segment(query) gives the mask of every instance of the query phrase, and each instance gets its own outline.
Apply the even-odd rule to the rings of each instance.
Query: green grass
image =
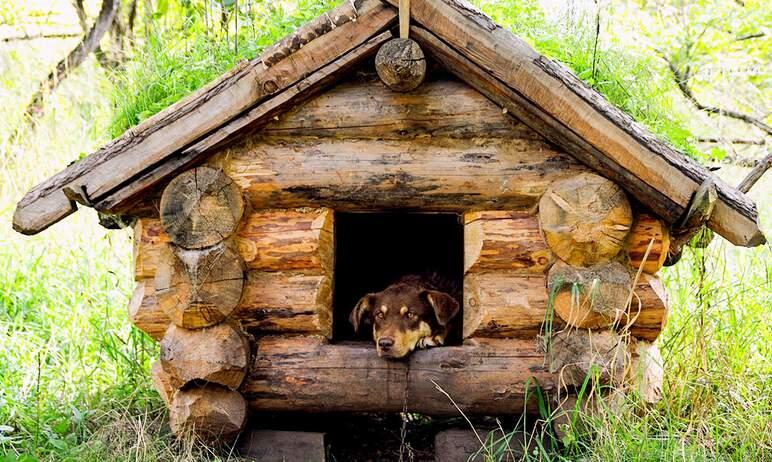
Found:
[[[117,90],[101,69],[89,62],[57,90],[44,117],[32,128],[16,132],[25,102],[48,67],[73,44],[70,40],[17,46],[0,44],[0,65],[15,72],[0,72],[0,172],[0,460],[147,461],[229,459],[228,454],[177,444],[169,434],[164,405],[149,383],[149,364],[157,355],[157,345],[130,325],[125,309],[132,287],[129,232],[109,232],[97,226],[94,213],[86,209],[33,238],[13,233],[10,223],[16,201],[30,187],[66,166],[70,161],[95,150],[112,135],[198,87],[237,59],[205,42],[166,51],[151,43],[127,78],[117,77]],[[719,238],[705,251],[689,251],[679,265],[663,273],[672,298],[669,322],[659,341],[666,369],[664,400],[654,407],[643,407],[633,395],[617,413],[588,423],[588,431],[568,435],[563,453],[547,452],[552,458],[567,460],[772,460],[772,281],[770,245],[754,249],[735,248]],[[763,229],[772,230],[772,177],[766,176],[750,194],[759,203]],[[613,102],[633,112],[664,90],[656,88],[650,93],[637,81]],[[587,68],[587,49],[559,48],[555,52],[578,69]],[[274,35],[280,35],[302,20],[285,11],[287,22],[276,21]],[[511,25],[532,40],[548,41],[525,22]],[[273,35],[267,35],[251,48],[242,42],[244,53],[256,53]],[[735,184],[745,173],[744,169],[719,172]],[[664,128],[669,127],[667,105],[649,123],[662,119]],[[505,8],[521,6],[525,17],[536,13],[514,2]],[[613,80],[601,77],[594,85],[614,85]],[[608,68],[617,68],[610,54],[606,56]],[[495,7],[483,5],[495,17]],[[180,59],[192,61],[180,67]]]

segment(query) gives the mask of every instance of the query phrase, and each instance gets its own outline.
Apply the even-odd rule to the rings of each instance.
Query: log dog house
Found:
[[[764,244],[754,204],[744,195],[641,127],[558,64],[543,56],[461,0],[413,0],[408,25],[395,0],[351,0],[314,20],[270,48],[31,190],[19,203],[13,221],[17,232],[36,234],[77,210],[77,203],[97,209],[105,226],[133,226],[136,288],[128,309],[133,324],[161,343],[160,359],[152,368],[153,381],[169,406],[173,431],[192,431],[211,439],[231,439],[243,428],[248,412],[415,412],[444,415],[458,412],[434,384],[450,394],[466,413],[511,414],[534,408],[525,388],[534,383],[550,394],[580,385],[591,366],[599,368],[598,380],[631,384],[647,401],[657,400],[662,372],[655,341],[667,318],[667,296],[657,273],[666,261],[675,262],[683,242],[704,225],[738,246]],[[371,343],[348,341],[344,320],[355,297],[427,262],[438,264],[463,286],[463,330],[459,344],[419,351],[403,362],[379,360]]]

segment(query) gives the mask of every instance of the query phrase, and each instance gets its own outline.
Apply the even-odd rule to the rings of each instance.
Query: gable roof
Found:
[[[77,202],[107,213],[122,210],[140,195],[182,169],[197,162],[234,137],[257,129],[277,114],[317,92],[374,53],[392,35],[387,29],[396,23],[398,0],[352,0],[307,24],[251,61],[242,63],[222,77],[132,129],[98,151],[30,190],[18,204],[14,217],[14,230],[34,235],[77,210]],[[411,38],[451,72],[579,160],[617,183],[669,224],[677,223],[685,213],[693,194],[706,179],[715,183],[719,198],[707,225],[734,244],[748,246],[760,245],[766,241],[760,229],[755,204],[740,191],[724,183],[694,161],[652,135],[559,64],[544,57],[475,8],[461,0],[413,0],[411,7]]]

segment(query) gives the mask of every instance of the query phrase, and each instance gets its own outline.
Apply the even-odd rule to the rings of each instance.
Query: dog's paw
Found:
[[[425,349],[437,346],[440,346],[444,344],[444,339],[439,336],[431,336],[429,337],[422,337],[417,343],[417,347],[421,349]]]

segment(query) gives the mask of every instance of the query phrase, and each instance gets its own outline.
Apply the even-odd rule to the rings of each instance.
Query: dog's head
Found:
[[[446,293],[402,283],[397,283],[380,292],[368,294],[361,298],[351,313],[349,318],[356,332],[361,333],[367,326],[372,326],[373,335],[379,356],[387,358],[402,358],[411,353],[422,338],[431,337],[441,331],[446,330],[448,324],[459,311],[459,304],[455,299]]]

